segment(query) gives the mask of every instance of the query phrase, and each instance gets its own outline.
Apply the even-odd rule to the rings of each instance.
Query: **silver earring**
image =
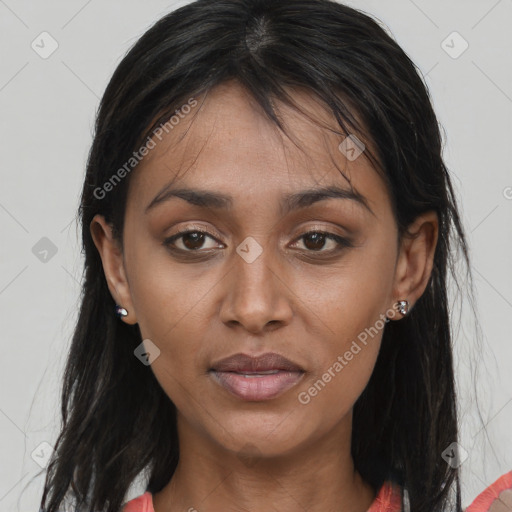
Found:
[[[405,315],[403,316],[407,315],[407,314],[409,310],[409,302],[406,300],[399,300],[395,305],[397,308],[400,314]]]
[[[115,312],[118,317],[121,318],[125,317],[128,315],[128,311],[124,308],[121,306],[116,304],[115,308]]]

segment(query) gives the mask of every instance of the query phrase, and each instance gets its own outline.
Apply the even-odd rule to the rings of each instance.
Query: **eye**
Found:
[[[205,230],[196,228],[180,231],[164,240],[163,244],[173,250],[180,252],[198,252],[208,252],[216,247],[225,248],[226,246],[217,240],[215,237]],[[344,248],[353,246],[350,240],[337,234],[320,230],[312,230],[301,235],[293,245],[297,246],[298,242],[302,241],[304,249],[308,252],[313,252],[325,254],[338,252]],[[209,246],[204,244],[209,240],[211,241]]]
[[[297,240],[299,241],[303,240],[303,245],[308,252],[313,252],[330,253],[338,251],[346,247],[352,247],[353,245],[349,239],[336,234],[318,230],[314,230],[303,234]],[[324,250],[326,246],[328,250]]]
[[[177,250],[187,252],[197,252],[201,249],[208,250],[215,248],[215,245],[208,247],[204,247],[205,240],[208,239],[216,241],[214,237],[206,231],[196,229],[192,230],[187,230],[181,231],[165,239],[163,243],[164,245]],[[220,244],[222,248],[225,245]]]

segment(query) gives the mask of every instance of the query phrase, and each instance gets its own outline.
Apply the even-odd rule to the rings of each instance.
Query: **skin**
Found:
[[[287,106],[279,106],[287,127],[300,143],[299,149],[270,122],[236,81],[210,90],[203,104],[163,138],[131,175],[122,247],[112,237],[111,227],[98,214],[91,224],[91,232],[100,254],[112,297],[130,313],[122,321],[139,325],[143,339],[150,339],[162,352],[150,366],[162,387],[178,409],[180,463],[170,483],[153,497],[155,512],[197,511],[367,511],[377,492],[355,470],[350,451],[353,406],[369,381],[379,350],[381,329],[307,405],[299,402],[298,393],[308,390],[366,328],[373,326],[400,299],[408,299],[411,308],[424,292],[430,276],[439,229],[435,212],[424,213],[409,227],[414,236],[397,245],[397,229],[385,183],[363,155],[351,162],[337,149],[344,136],[325,130]],[[271,351],[283,355],[306,369],[301,382],[278,397],[267,401],[245,402],[218,386],[207,371],[212,362],[239,352],[256,355]],[[373,214],[353,200],[330,198],[284,215],[278,209],[282,195],[333,184],[346,189],[349,185],[339,169],[349,178],[354,189],[364,196]],[[232,210],[198,207],[178,197],[164,201],[145,212],[145,208],[174,179],[174,186],[200,188],[233,196]],[[180,230],[208,229],[204,242],[181,238],[174,244],[183,251],[181,256],[162,245],[165,239]],[[304,108],[334,128],[334,121],[308,94],[296,91],[293,96]],[[249,264],[235,250],[249,236],[256,240],[264,252]],[[337,248],[337,243],[327,238],[320,243],[302,235],[320,230],[349,238],[354,246]],[[191,253],[195,245],[204,256]],[[401,321],[398,312],[391,321]]]
[[[489,509],[489,512],[509,512],[512,508],[512,490],[505,490],[500,493],[497,499],[493,503]]]

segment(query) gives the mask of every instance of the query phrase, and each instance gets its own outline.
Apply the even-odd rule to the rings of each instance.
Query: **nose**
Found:
[[[293,293],[281,266],[271,254],[270,249],[264,249],[258,257],[253,261],[245,259],[237,253],[233,254],[233,265],[223,281],[225,288],[220,314],[221,321],[231,328],[242,328],[254,334],[260,334],[289,324],[293,315]]]

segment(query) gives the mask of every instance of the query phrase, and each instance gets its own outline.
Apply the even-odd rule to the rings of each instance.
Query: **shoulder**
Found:
[[[505,512],[512,511],[512,470],[499,478],[482,492],[476,498],[463,512]],[[368,512],[399,512],[402,510],[401,495],[401,488],[396,484],[388,481],[383,484],[378,493]]]
[[[477,497],[470,506],[465,509],[465,512],[505,512],[508,510],[512,510],[512,470],[499,478],[482,492]]]
[[[121,512],[154,512],[152,500],[152,494],[149,492],[145,492],[145,493],[127,502],[123,507]]]
[[[465,508],[465,512],[504,512],[508,510],[512,510],[512,471],[503,475],[476,497],[469,507]],[[368,512],[393,512],[401,510],[401,494],[400,489],[397,485],[387,481],[380,489]],[[127,502],[122,508],[122,512],[154,512],[151,492],[145,492],[145,493]]]

